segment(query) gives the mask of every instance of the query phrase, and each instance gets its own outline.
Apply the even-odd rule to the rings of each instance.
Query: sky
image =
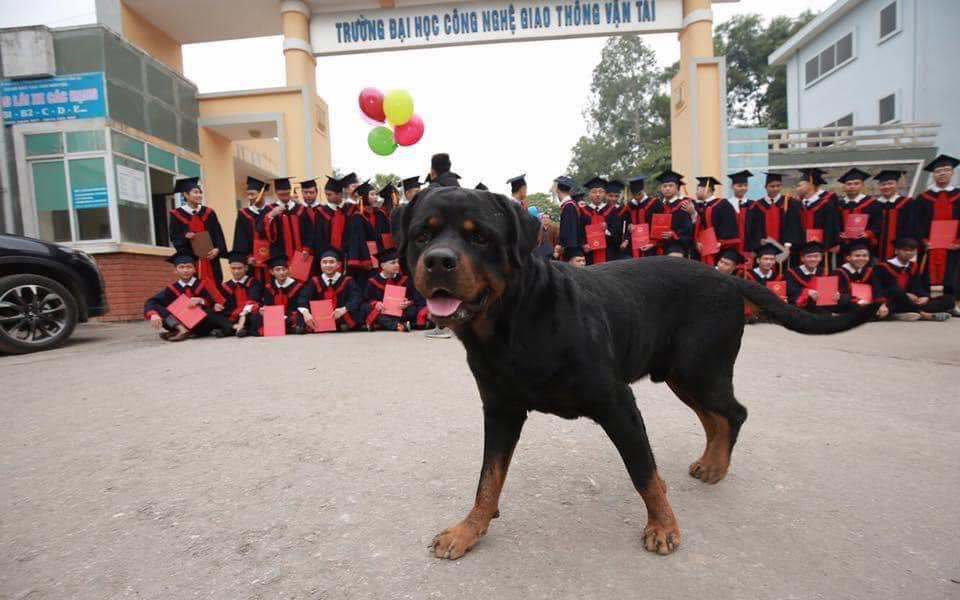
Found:
[[[432,153],[449,152],[455,172],[463,177],[461,184],[471,188],[480,180],[494,191],[509,193],[508,178],[526,173],[529,192],[548,191],[553,179],[567,170],[573,145],[586,131],[583,112],[588,103],[593,68],[598,64],[606,37],[418,50],[318,58],[317,68],[318,93],[329,105],[333,167],[343,172],[354,171],[366,178],[378,173],[393,173],[402,177],[426,174]],[[184,75],[197,84],[201,93],[285,86],[281,36],[184,46]],[[363,119],[357,101],[361,89],[372,86],[382,90],[405,89],[413,96],[416,112],[425,122],[425,135],[416,146],[400,148],[390,157],[378,157],[369,150],[366,139],[372,125]],[[95,22],[94,0],[0,0],[0,28],[41,23],[56,28]],[[782,14],[794,16],[805,10],[822,11],[835,0],[807,0],[803,2],[775,2],[768,0],[742,0],[713,5],[715,27],[738,13],[759,13],[766,19]],[[662,67],[679,60],[677,33],[647,35],[644,39],[654,50]],[[324,173],[289,173],[298,176],[320,176]]]

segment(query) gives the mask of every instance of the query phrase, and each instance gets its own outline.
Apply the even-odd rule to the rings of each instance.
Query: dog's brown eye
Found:
[[[488,241],[486,237],[481,233],[477,232],[473,232],[470,237],[470,241],[475,244],[480,245],[486,245]]]

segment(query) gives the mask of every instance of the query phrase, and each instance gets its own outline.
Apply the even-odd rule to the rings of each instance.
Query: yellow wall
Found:
[[[205,203],[216,212],[227,242],[228,249],[232,247],[233,232],[237,215],[236,204],[237,192],[231,141],[201,126],[199,133],[201,160],[201,171]]]
[[[137,13],[121,2],[123,35],[129,42],[143,50],[156,59],[162,62],[182,76],[183,70],[181,45],[167,35]]]

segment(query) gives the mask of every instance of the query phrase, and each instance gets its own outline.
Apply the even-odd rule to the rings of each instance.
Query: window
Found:
[[[25,150],[27,156],[58,155],[63,153],[63,137],[61,132],[51,133],[25,135]]]
[[[879,100],[879,123],[882,124],[891,122],[896,120],[896,94],[891,94]]]
[[[899,9],[895,0],[880,11],[880,43],[899,31],[899,27],[897,9]]]
[[[144,164],[131,160],[115,154],[113,159],[117,188],[118,216],[121,241],[146,244],[152,243],[149,201],[147,185],[146,168]]]
[[[835,43],[822,50],[817,56],[807,61],[805,67],[806,86],[811,85],[854,59],[853,46],[853,33],[851,32],[841,38]]]
[[[106,179],[104,157],[93,158],[74,159],[68,160],[71,198],[75,215],[78,240],[99,240],[112,238],[109,214],[109,198]]]
[[[72,241],[65,169],[62,159],[55,161],[38,161],[30,163],[34,186],[34,196],[38,218],[39,234],[40,239],[56,242]]]

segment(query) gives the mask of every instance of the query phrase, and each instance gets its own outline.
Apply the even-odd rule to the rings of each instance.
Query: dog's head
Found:
[[[536,244],[539,228],[538,222],[517,203],[501,195],[481,191],[452,187],[430,187],[416,195],[404,211],[401,226],[403,231],[400,256],[404,272],[412,274],[417,289],[427,300],[428,308],[434,320],[457,331],[461,328],[485,318],[490,308],[504,293],[511,278],[530,256]]]

